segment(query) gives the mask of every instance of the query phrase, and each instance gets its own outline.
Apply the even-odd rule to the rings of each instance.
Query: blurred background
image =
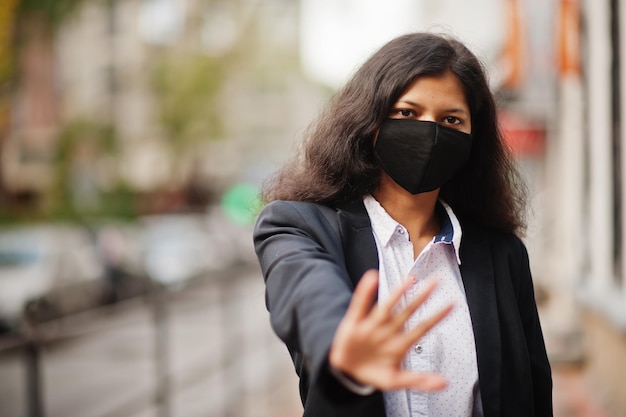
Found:
[[[483,60],[498,102],[502,127],[529,186],[531,201],[527,242],[547,347],[554,368],[556,416],[626,416],[626,390],[621,380],[626,373],[626,204],[622,201],[626,193],[626,66],[626,0],[224,0],[0,0],[0,417],[300,416],[296,379],[286,350],[272,333],[264,305],[263,284],[250,241],[261,184],[294,149],[303,130],[365,58],[392,37],[411,31],[430,30],[458,36]]]

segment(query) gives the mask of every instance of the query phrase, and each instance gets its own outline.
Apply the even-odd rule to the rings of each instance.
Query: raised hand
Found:
[[[416,373],[402,369],[402,362],[408,351],[417,341],[450,312],[453,306],[448,306],[422,322],[414,328],[406,331],[404,325],[410,317],[430,295],[436,286],[436,282],[430,282],[422,294],[402,308],[398,308],[399,301],[413,283],[409,280],[390,294],[389,299],[381,304],[372,305],[378,289],[378,271],[370,270],[365,273],[356,288],[347,311],[336,332],[329,354],[329,361],[331,366],[362,384],[381,390],[412,389],[426,391],[440,390],[446,386],[447,382],[442,376],[432,373]]]

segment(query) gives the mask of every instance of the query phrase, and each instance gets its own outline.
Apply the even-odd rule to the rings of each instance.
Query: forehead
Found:
[[[408,100],[420,105],[434,104],[438,103],[443,104],[453,105],[457,107],[469,108],[463,85],[457,76],[449,70],[441,75],[433,75],[421,76],[412,81],[399,97],[398,101],[404,101]]]

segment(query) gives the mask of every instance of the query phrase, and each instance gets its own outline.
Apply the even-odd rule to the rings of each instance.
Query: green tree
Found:
[[[218,138],[224,134],[224,127],[219,108],[219,97],[224,81],[224,61],[201,54],[193,53],[180,53],[171,52],[162,55],[152,74],[152,85],[157,98],[157,105],[160,123],[166,134],[173,151],[179,156],[185,150],[191,148],[201,142]]]
[[[14,36],[17,17],[18,3],[19,0],[5,0],[0,5],[0,162],[2,159],[2,150],[4,142],[9,130],[11,114],[11,81],[13,80],[15,64],[14,57]],[[2,169],[0,169],[0,207],[6,206],[6,191],[5,182]]]

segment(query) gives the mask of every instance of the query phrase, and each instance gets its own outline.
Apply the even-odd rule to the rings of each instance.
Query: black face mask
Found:
[[[471,135],[433,122],[402,119],[387,119],[381,126],[374,149],[374,155],[385,171],[393,180],[412,194],[416,194],[433,190],[439,188],[452,178],[457,171],[467,162],[470,154],[472,139]]]

